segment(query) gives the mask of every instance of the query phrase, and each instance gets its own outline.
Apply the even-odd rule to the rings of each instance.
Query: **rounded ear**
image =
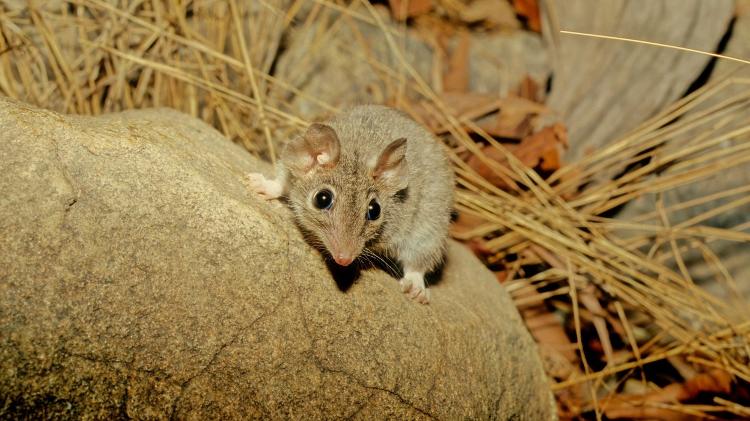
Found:
[[[408,170],[406,158],[407,142],[407,138],[399,138],[388,145],[380,155],[372,171],[372,177],[377,181],[383,184],[395,192],[406,188],[408,183]]]
[[[334,129],[327,125],[319,123],[313,123],[308,128],[304,134],[293,139],[287,143],[282,153],[282,158],[290,169],[296,170],[305,173],[318,166],[325,167],[332,167],[336,165],[339,159],[340,143],[338,138]]]

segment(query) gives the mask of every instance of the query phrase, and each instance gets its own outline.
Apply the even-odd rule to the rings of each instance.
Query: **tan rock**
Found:
[[[506,292],[466,249],[452,242],[442,281],[432,289],[433,304],[417,306],[400,292],[395,279],[378,269],[367,270],[347,292],[340,291],[317,252],[304,243],[283,205],[254,198],[240,181],[244,173],[265,166],[200,121],[167,109],[143,110],[93,118],[63,116],[2,98],[0,102],[0,370],[0,394],[5,398],[0,417],[112,419],[117,417],[197,419],[216,418],[328,418],[553,419],[555,407],[534,346]]]
[[[545,31],[550,38],[558,38],[559,48],[550,53],[556,58],[552,86],[547,105],[562,114],[568,127],[570,142],[570,148],[566,155],[566,162],[576,162],[589,153],[614,142],[681,97],[701,73],[711,57],[677,50],[620,41],[561,34],[557,33],[557,29],[655,42],[710,52],[714,50],[726,31],[732,16],[733,0],[704,1],[700,0],[661,0],[642,2],[623,0],[570,0],[563,2],[547,2],[559,28],[546,27]],[[618,167],[608,172],[602,171],[602,179],[623,170]]]
[[[289,83],[304,92],[305,96],[292,95],[286,90],[271,89],[272,100],[287,103],[295,114],[311,119],[329,114],[331,110],[320,104],[342,108],[353,104],[380,103],[393,99],[404,93],[413,99],[421,98],[411,74],[404,70],[404,64],[389,42],[390,37],[408,64],[425,83],[438,92],[442,91],[441,73],[447,63],[438,64],[433,46],[418,30],[406,29],[385,15],[383,27],[360,21],[349,23],[334,10],[326,10],[315,26],[297,28],[289,37],[286,48],[279,56],[275,76]],[[540,36],[524,31],[494,31],[487,33],[470,33],[468,60],[469,68],[468,91],[490,95],[507,96],[509,92],[515,92],[527,75],[540,86],[545,86],[550,73],[550,64]],[[459,37],[453,37],[449,42],[450,51],[460,47]]]
[[[729,155],[725,154],[713,160],[722,164],[720,171],[691,183],[681,185],[667,191],[661,195],[653,194],[644,195],[629,203],[617,218],[626,220],[657,210],[657,200],[662,199],[666,208],[721,192],[738,189],[737,193],[686,208],[669,211],[669,223],[674,226],[741,199],[743,194],[742,188],[750,185],[750,163],[744,162],[729,164],[728,159]],[[696,249],[683,252],[682,256],[693,280],[721,299],[731,303],[732,314],[726,315],[731,319],[742,321],[750,319],[750,242],[710,239],[704,243],[721,261],[723,268],[734,279],[727,282],[725,276],[717,266],[708,261],[703,253]],[[750,100],[743,96],[747,91],[750,78],[750,65],[727,60],[718,60],[707,83],[717,84],[727,81],[728,85],[698,104],[683,120],[692,119],[721,103],[734,102],[734,108],[729,116],[722,116],[716,120],[709,120],[672,139],[657,157],[662,158],[707,140],[706,133],[712,133],[709,139],[747,127],[750,116]],[[723,53],[728,56],[742,58],[750,56],[750,0],[742,0],[735,3],[736,13],[731,36]],[[705,219],[699,225],[728,229],[734,229],[750,221],[750,205],[746,202]],[[730,138],[712,148],[699,152],[699,155],[716,154],[750,140],[750,135],[744,133]],[[664,170],[662,177],[674,176],[685,169],[671,167]],[[656,216],[652,220],[643,222],[660,224],[661,220]],[[672,262],[673,270],[680,271],[676,263]],[[632,231],[624,234],[639,234]]]

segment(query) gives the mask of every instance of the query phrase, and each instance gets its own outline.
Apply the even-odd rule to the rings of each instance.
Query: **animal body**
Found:
[[[438,267],[443,261],[453,201],[454,175],[442,146],[427,130],[401,112],[384,106],[365,105],[354,107],[323,122],[310,124],[304,134],[289,141],[282,150],[275,179],[269,179],[258,173],[249,174],[248,180],[254,190],[269,200],[286,196],[299,226],[338,265],[347,266],[360,256],[367,257],[386,256],[397,260],[403,265],[402,291],[417,301],[426,304],[431,299],[423,277]]]

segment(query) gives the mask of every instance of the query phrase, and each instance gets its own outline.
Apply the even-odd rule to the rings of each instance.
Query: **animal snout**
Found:
[[[345,266],[347,266],[353,262],[353,256],[350,254],[342,253],[338,253],[333,256],[335,261],[338,265]]]
[[[339,266],[348,266],[353,262],[359,253],[354,251],[354,247],[346,241],[342,241],[339,236],[333,236],[329,241],[330,247],[328,248],[330,255]]]

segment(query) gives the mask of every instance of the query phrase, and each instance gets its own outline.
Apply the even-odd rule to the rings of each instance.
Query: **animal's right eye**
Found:
[[[313,203],[316,208],[323,210],[327,210],[332,206],[333,200],[333,194],[329,189],[325,189],[318,191],[315,195],[313,199]]]

